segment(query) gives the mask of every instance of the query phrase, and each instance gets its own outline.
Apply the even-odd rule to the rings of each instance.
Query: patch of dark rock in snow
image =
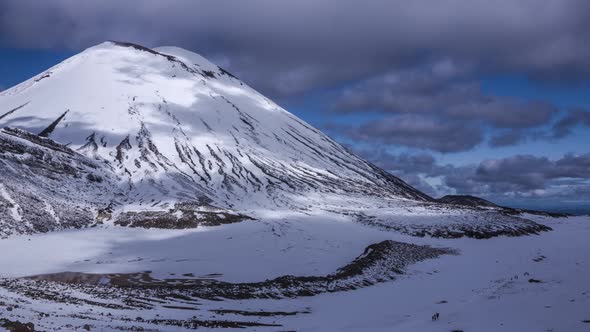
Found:
[[[8,319],[4,318],[0,318],[0,327],[1,327],[11,332],[33,332],[35,331],[35,327],[33,323],[29,322],[27,323],[23,323],[19,321],[12,321]]]
[[[183,69],[192,74],[196,74],[197,72],[196,70],[188,66],[181,60],[174,56],[158,52],[152,49],[136,44],[128,42],[110,41],[115,45],[123,47],[129,47],[141,51],[150,53],[155,55],[160,56],[165,58],[172,63],[180,65]],[[204,70],[201,70],[200,74],[206,78],[210,78],[214,79],[216,78],[213,72]]]
[[[172,209],[161,211],[151,211],[127,212],[120,214],[115,222],[116,225],[132,227],[169,229],[182,229],[195,228],[199,226],[215,226],[240,222],[247,220],[255,220],[252,218],[243,214],[233,213],[230,211],[192,202],[183,202],[181,203],[176,203]]]
[[[209,328],[242,328],[265,327],[280,327],[280,324],[272,324],[255,322],[243,321],[215,320],[202,320],[194,319],[188,320],[166,319],[141,319],[140,322],[157,325],[180,327],[188,329]]]
[[[500,212],[512,215],[518,215],[526,213],[557,218],[561,218],[570,216],[569,214],[540,211],[533,210],[512,208],[501,206],[479,197],[468,195],[447,195],[436,200],[441,203],[446,204],[470,207],[475,208],[491,208],[496,209]]]
[[[237,77],[228,71],[223,68],[219,66],[218,67],[218,68],[221,74],[224,75],[228,76],[235,79],[239,79]]]
[[[40,137],[49,137],[49,136],[56,128],[58,124],[62,121],[69,111],[68,109],[46,128],[37,135]]]
[[[199,302],[203,300],[285,298],[316,295],[322,293],[352,290],[391,280],[404,273],[404,268],[413,263],[447,254],[456,254],[450,249],[415,245],[388,240],[368,246],[355,260],[331,274],[324,276],[284,276],[259,282],[247,283],[233,283],[223,282],[212,279],[153,279],[149,271],[129,274],[92,274],[68,272],[23,278],[10,278],[0,279],[0,289],[19,296],[23,300],[46,301],[56,305],[85,306],[85,314],[59,314],[72,319],[82,319],[85,325],[89,320],[106,323],[111,328],[116,329],[128,327],[133,322],[151,326],[162,326],[192,328],[204,327],[215,328],[250,328],[260,326],[281,326],[272,322],[259,321],[258,319],[310,313],[308,309],[293,311],[250,311],[221,308],[212,310],[213,314],[256,317],[258,321],[249,321],[208,319],[173,319],[153,317],[153,313],[163,309],[172,310],[198,310]],[[98,314],[102,310],[108,310],[108,315]]]
[[[437,200],[440,202],[447,204],[451,204],[467,206],[480,207],[499,207],[496,204],[481,198],[469,195],[447,195]]]
[[[39,82],[44,79],[47,78],[51,77],[52,73],[53,72],[49,71],[36,78],[35,81],[35,82]]]
[[[487,239],[499,236],[509,236],[513,237],[529,235],[552,230],[549,226],[543,225],[524,218],[508,215],[494,211],[478,211],[471,214],[468,210],[464,215],[453,218],[448,218],[448,220],[432,221],[425,223],[400,222],[395,218],[379,217],[356,212],[356,218],[357,222],[367,225],[390,231],[394,231],[413,236],[422,237],[428,236],[436,238],[456,238],[467,237],[479,239]]]
[[[268,317],[277,316],[294,316],[300,314],[309,314],[311,311],[295,311],[291,312],[271,311],[246,311],[242,310],[222,309],[218,309],[216,310],[211,310],[212,312],[223,315],[228,314],[238,315],[243,316]]]
[[[35,276],[22,279],[0,279],[0,286],[14,291],[35,289],[35,296],[50,299],[60,293],[59,298],[64,298],[61,292],[47,294],[43,289],[47,286],[52,289],[73,287],[98,298],[103,298],[119,293],[120,296],[165,298],[175,295],[180,295],[192,299],[224,299],[281,298],[288,297],[311,296],[323,293],[352,290],[395,279],[398,275],[403,274],[404,267],[423,260],[432,259],[444,254],[456,254],[451,249],[422,246],[387,240],[367,247],[364,252],[353,261],[331,274],[324,276],[284,276],[259,282],[245,283],[232,283],[209,279],[153,279],[148,272],[125,274],[91,274],[70,272]],[[64,299],[66,303],[73,299]]]
[[[29,104],[29,102],[26,103],[15,108],[7,112],[2,115],[0,115],[0,120],[1,120],[6,117],[12,114],[22,108]]]

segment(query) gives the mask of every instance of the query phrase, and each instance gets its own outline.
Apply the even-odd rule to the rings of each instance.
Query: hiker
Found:
[[[438,312],[436,313],[432,316],[432,321],[435,321],[439,319],[440,314]]]

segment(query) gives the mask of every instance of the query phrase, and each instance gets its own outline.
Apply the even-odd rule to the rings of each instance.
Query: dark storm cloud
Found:
[[[482,141],[482,135],[476,132],[485,132],[489,134],[489,146],[500,147],[518,144],[530,140],[551,140],[565,137],[571,133],[571,129],[579,125],[590,125],[590,112],[582,109],[571,110],[564,115],[556,105],[538,100],[526,100],[522,98],[490,95],[482,90],[478,81],[468,75],[468,69],[448,60],[442,60],[414,68],[392,72],[367,79],[355,84],[341,92],[332,106],[332,111],[340,114],[355,113],[373,113],[398,115],[390,119],[400,119],[399,123],[394,120],[373,123],[360,129],[360,133],[367,133],[366,137],[378,137],[385,141],[387,132],[392,135],[391,142],[413,147],[425,148],[441,152],[452,152],[468,150]],[[427,142],[414,137],[423,134],[419,129],[413,134],[397,127],[402,126],[410,128],[408,122],[413,122],[416,128],[429,128],[433,142]],[[452,132],[447,141],[442,141],[438,133]],[[414,140],[412,145],[404,140],[397,139],[400,135],[405,138]],[[391,130],[386,130],[386,125],[392,125]]]
[[[557,160],[552,160],[548,158],[528,155],[518,155],[501,159],[486,160],[474,167],[463,167],[460,172],[452,171],[444,175],[445,183],[451,187],[459,188],[469,193],[493,193],[502,194],[506,193],[535,194],[542,193],[558,184],[560,179],[570,179],[570,189],[578,188],[588,185],[586,181],[590,179],[590,154],[575,155],[568,154]],[[567,187],[564,192],[569,192]]]
[[[581,127],[590,127],[590,111],[582,108],[574,108],[566,111],[564,115],[559,115],[553,118],[551,128],[547,130],[534,130],[512,129],[497,132],[490,137],[489,144],[492,147],[500,147],[514,145],[528,141],[554,141],[568,136],[572,134],[574,129]]]
[[[488,160],[481,163],[477,168],[473,176],[478,182],[488,184],[494,187],[501,187],[491,189],[495,192],[500,191],[513,191],[517,189],[526,190],[543,189],[546,181],[552,177],[556,170],[555,163],[551,162],[548,158],[525,155],[518,155],[509,158],[494,160]],[[510,188],[503,188],[506,186],[510,186]]]
[[[438,194],[436,188],[426,182],[421,175],[427,174],[431,176],[442,173],[443,167],[437,165],[435,158],[431,155],[427,153],[421,153],[413,154],[405,153],[397,155],[392,154],[381,148],[382,149],[358,149],[353,151],[368,160],[370,160],[378,166],[392,173],[401,178],[409,184],[427,194],[435,196]]]
[[[590,199],[590,153],[581,155],[567,154],[555,161],[548,158],[529,155],[517,155],[505,158],[487,160],[475,165],[456,166],[439,164],[433,156],[427,153],[417,153],[413,154],[405,153],[396,155],[381,149],[366,149],[355,151],[384,169],[389,171],[429,194],[436,197],[451,193],[491,197],[511,196],[524,198],[529,197],[551,197],[575,200],[586,198]],[[440,179],[437,181],[427,181],[427,179]],[[441,183],[435,185],[431,183]]]
[[[353,149],[354,152],[368,160],[370,160],[378,166],[386,170],[391,171],[396,174],[428,174],[432,176],[441,172],[441,168],[437,163],[435,157],[428,153],[409,153],[393,154],[382,148],[373,148],[371,149]]]
[[[428,149],[441,152],[451,152],[466,151],[471,149],[483,141],[483,134],[480,128],[459,123],[448,122],[441,119],[437,119],[414,114],[403,114],[401,115],[369,122],[349,131],[348,135],[353,138],[363,141],[401,145],[415,148]]]
[[[528,0],[512,0],[490,1],[479,0],[415,1],[372,0],[367,1],[339,0],[281,2],[272,0],[232,1],[200,1],[178,0],[163,1],[115,0],[91,1],[57,0],[51,1],[8,0],[0,2],[0,45],[12,47],[62,47],[83,48],[107,39],[128,40],[152,46],[170,44],[188,48],[219,60],[264,92],[279,95],[299,93],[317,87],[370,76],[375,73],[417,66],[433,59],[448,58],[458,63],[469,64],[471,70],[490,71],[523,72],[536,79],[572,81],[589,76],[590,67],[590,2],[583,0],[546,1]]]
[[[569,135],[576,126],[585,126],[590,127],[590,111],[585,110],[580,108],[570,110],[565,117],[563,118],[553,126],[553,138],[562,138]]]
[[[558,111],[557,107],[548,103],[539,101],[535,102],[527,102],[521,101],[515,98],[503,97],[485,97],[481,96],[480,102],[467,100],[462,104],[450,109],[448,115],[457,119],[476,120],[481,120],[492,126],[500,128],[527,128],[536,127],[547,124]]]
[[[489,145],[492,147],[501,147],[515,145],[519,143],[523,142],[528,138],[522,131],[518,130],[510,130],[508,131],[500,132],[495,134],[490,138]]]
[[[554,185],[558,179],[577,179],[571,182],[571,188],[566,187],[565,192],[569,192],[569,189],[580,188],[588,185],[584,181],[590,179],[590,154],[578,155],[568,154],[557,160],[551,160],[545,157],[538,157],[527,155],[519,155],[502,159],[485,161],[479,164],[470,178],[484,187],[479,190],[497,194],[514,192],[523,194],[542,195]]]
[[[504,97],[488,95],[483,93],[477,81],[463,78],[461,72],[454,68],[453,64],[443,62],[420,68],[392,73],[367,80],[344,91],[333,107],[333,111],[344,112],[373,111],[395,113],[414,113],[433,114],[466,121],[480,121],[492,126],[502,128],[529,128],[546,124],[558,110],[554,105],[540,101],[526,101],[513,97]]]

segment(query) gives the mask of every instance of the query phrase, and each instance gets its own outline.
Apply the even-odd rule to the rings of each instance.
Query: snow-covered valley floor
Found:
[[[539,235],[485,239],[441,239],[411,237],[368,227],[341,219],[290,216],[274,220],[256,221],[192,230],[164,230],[132,229],[110,226],[29,236],[16,236],[0,241],[0,280],[15,280],[20,277],[69,271],[88,273],[130,273],[150,271],[153,278],[213,279],[232,283],[261,281],[286,275],[307,276],[325,276],[353,261],[369,245],[387,240],[459,250],[459,255],[445,255],[406,266],[404,274],[393,280],[353,290],[293,298],[229,300],[181,299],[151,299],[152,306],[132,309],[93,305],[91,301],[104,302],[109,300],[93,298],[92,292],[72,286],[55,286],[54,291],[90,301],[83,303],[72,303],[49,300],[34,296],[39,289],[52,287],[50,283],[28,290],[29,281],[14,287],[0,286],[0,319],[34,323],[37,330],[79,330],[85,325],[93,330],[136,329],[174,331],[183,329],[178,322],[199,321],[200,330],[214,329],[222,321],[255,323],[241,326],[249,330],[276,331],[590,331],[590,301],[590,217],[550,218],[527,216],[554,229]],[[435,322],[431,318],[437,311],[441,317]]]

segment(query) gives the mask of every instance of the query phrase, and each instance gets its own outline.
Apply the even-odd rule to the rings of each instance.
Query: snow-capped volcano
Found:
[[[0,126],[18,128],[50,139],[92,160],[103,167],[101,178],[108,179],[109,186],[101,191],[100,203],[112,207],[152,209],[168,208],[179,202],[204,200],[221,207],[243,210],[264,209],[281,207],[306,209],[313,200],[321,200],[325,197],[354,196],[384,199],[430,201],[430,197],[416,190],[397,178],[352,154],[324,134],[283,109],[242,82],[230,73],[192,52],[173,47],[151,49],[128,43],[107,42],[91,48],[0,94]],[[19,186],[10,184],[10,179],[3,179],[7,198]],[[91,206],[89,210],[99,210],[101,206]]]
[[[131,227],[185,228],[236,222],[251,218],[264,218],[281,214],[335,214],[364,224],[415,235],[488,237],[500,234],[520,234],[544,230],[540,225],[496,211],[440,204],[394,176],[349,152],[345,148],[246,85],[230,73],[192,52],[172,47],[150,49],[129,43],[107,42],[91,48],[0,94],[0,178],[0,235],[54,230],[108,222]]]

